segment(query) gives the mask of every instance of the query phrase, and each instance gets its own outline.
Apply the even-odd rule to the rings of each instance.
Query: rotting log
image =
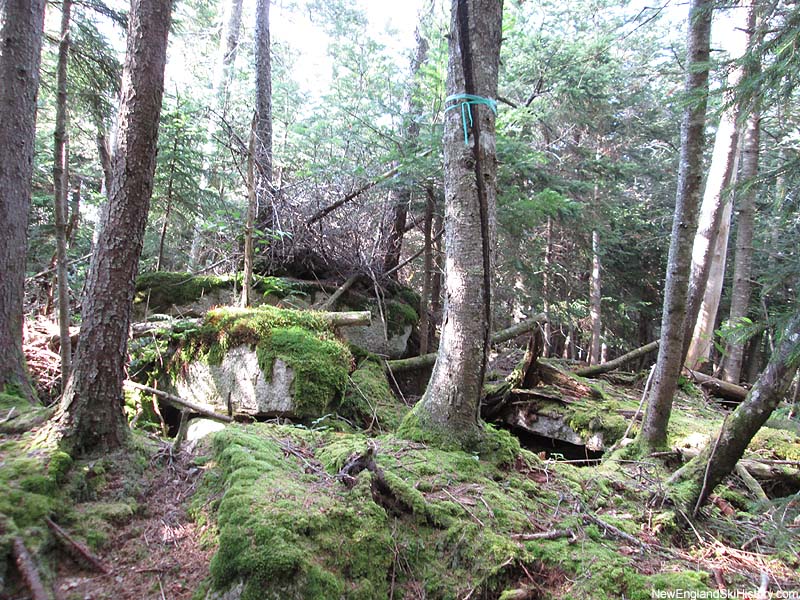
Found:
[[[234,421],[232,417],[215,412],[211,407],[198,404],[160,390],[128,380],[125,380],[125,386],[143,391],[157,396],[180,410],[189,410],[211,419],[227,423]]]
[[[83,544],[71,537],[66,531],[53,521],[50,517],[46,517],[45,520],[48,526],[54,534],[55,538],[62,544],[70,555],[79,562],[88,564],[97,571],[106,575],[110,574],[111,570],[94,554]]]
[[[780,464],[776,465],[757,459],[742,458],[738,462],[735,469],[738,473],[742,469],[749,475],[757,480],[773,482],[783,482],[788,484],[792,487],[800,487],[800,469],[792,468],[786,465]],[[675,452],[685,463],[699,455],[700,450],[695,448],[676,448]],[[746,487],[748,482],[744,481]]]
[[[724,381],[696,371],[686,369],[691,378],[697,382],[700,387],[712,395],[732,402],[742,403],[747,396],[748,390],[738,385]]]
[[[345,312],[321,312],[318,316],[334,327],[361,326],[370,326],[372,316],[370,311],[347,311]]]
[[[578,369],[574,373],[579,376],[588,377],[592,377],[612,371],[657,349],[659,345],[659,339],[625,354],[613,360],[600,364]]]
[[[544,313],[540,313],[531,318],[514,325],[506,329],[497,332],[493,334],[491,339],[492,345],[496,345],[505,342],[525,333],[532,331],[539,324],[545,322],[547,318]],[[410,358],[393,360],[387,361],[386,364],[393,372],[400,372],[418,369],[433,365],[436,360],[437,353],[433,352],[426,354]]]

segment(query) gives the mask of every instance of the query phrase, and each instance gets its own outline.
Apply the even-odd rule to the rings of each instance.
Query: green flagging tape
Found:
[[[468,118],[470,128],[473,124],[473,120],[471,108],[472,105],[484,105],[490,108],[495,115],[497,115],[497,104],[494,99],[468,94],[455,94],[447,97],[445,103],[453,102],[457,103],[446,108],[444,113],[459,106],[461,109],[461,115],[464,134],[465,145],[469,145],[469,131],[467,123]]]

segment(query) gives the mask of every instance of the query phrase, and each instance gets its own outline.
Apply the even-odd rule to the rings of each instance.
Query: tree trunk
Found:
[[[45,5],[44,0],[4,0],[0,5],[0,82],[0,194],[0,304],[0,392],[17,393],[33,402],[36,395],[29,378],[22,347],[24,303],[24,287],[33,160],[37,94],[39,83],[39,69]]]
[[[69,158],[67,139],[68,104],[67,89],[67,75],[70,41],[70,24],[72,0],[63,0],[57,61],[56,106],[54,137],[54,160],[53,164],[54,208],[56,243],[56,256],[58,296],[58,319],[61,338],[65,341],[60,347],[61,369],[61,385],[63,394],[71,369],[72,353],[69,333],[70,321],[70,303],[67,258],[67,197],[69,190],[68,164]]]
[[[242,15],[242,0],[230,0],[227,7],[224,31],[220,45],[220,58],[217,63],[213,82],[217,107],[224,118],[227,114],[230,82],[238,49]],[[216,120],[212,118],[212,127]]]
[[[548,316],[547,320],[544,325],[543,336],[543,345],[542,356],[546,358],[550,357],[552,350],[552,329],[550,312],[551,284],[551,275],[550,271],[553,260],[553,219],[549,215],[546,222],[544,263],[542,277],[542,297],[544,313]]]
[[[409,84],[404,102],[407,122],[406,133],[406,141],[409,153],[413,155],[417,151],[420,129],[419,118],[424,110],[416,98],[418,93],[419,87],[418,77],[421,66],[426,62],[429,46],[427,39],[421,34],[421,23],[414,32],[417,44],[415,53],[411,61]],[[402,189],[395,192],[397,198],[393,208],[394,213],[391,229],[388,236],[388,241],[383,268],[384,273],[392,272],[392,278],[397,279],[399,269],[395,269],[400,261],[409,205],[411,201],[411,189],[407,183]]]
[[[501,37],[502,0],[452,0],[447,87],[450,105],[446,113],[443,141],[444,161],[446,252],[446,288],[445,315],[436,363],[425,394],[403,423],[407,433],[412,427],[421,438],[456,446],[469,447],[480,442],[483,434],[479,419],[483,382],[491,339],[491,309],[496,230],[496,181],[495,108],[480,104],[464,104],[480,96],[492,103],[496,95]]]
[[[433,214],[435,206],[435,198],[433,188],[429,185],[426,189],[426,203],[423,228],[424,234],[424,260],[422,289],[420,299],[420,310],[419,333],[420,340],[419,349],[419,355],[427,354],[430,340],[430,328],[429,311],[433,272],[433,258],[432,235]]]
[[[173,194],[177,157],[178,141],[179,137],[176,133],[172,147],[172,159],[170,163],[167,186],[167,202],[164,216],[159,238],[159,248],[155,271],[159,271],[163,268],[163,264],[165,244],[165,240],[173,203]]]
[[[256,221],[258,229],[268,235],[275,227],[272,185],[272,97],[269,12],[270,8],[270,0],[256,0],[255,48],[255,114],[255,165]]]
[[[444,281],[444,236],[438,236],[433,241],[433,270],[431,286],[430,304],[429,347],[435,346],[437,329],[442,322],[443,305],[442,304],[442,289]],[[433,231],[440,232],[444,230],[442,206],[441,198],[438,198],[434,206]]]
[[[755,106],[748,121],[743,150],[741,178],[745,187],[740,197],[740,202],[737,213],[737,225],[736,252],[734,261],[733,282],[729,323],[736,325],[747,316],[751,294],[751,276],[753,253],[753,236],[755,217],[756,177],[759,169],[760,135],[760,109]],[[740,383],[745,341],[733,340],[727,345],[722,378],[730,383]]]
[[[681,501],[686,503],[686,508],[694,508],[695,513],[722,480],[731,473],[752,439],[767,420],[778,405],[789,386],[800,361],[800,314],[796,314],[788,325],[766,368],[742,404],[726,418],[716,439],[708,443],[701,453],[674,474],[668,483],[673,489],[682,482],[689,482],[691,487],[682,486]]]
[[[589,360],[589,365],[598,365],[601,361],[601,337],[602,331],[601,308],[601,280],[600,271],[601,267],[600,262],[600,239],[598,229],[592,230],[592,268],[590,282],[590,309],[591,331],[591,338]]]
[[[713,2],[709,0],[692,0],[689,17],[685,94],[688,104],[684,111],[681,127],[681,143],[677,197],[667,266],[659,352],[647,409],[638,438],[641,449],[646,453],[666,447],[668,425],[674,396],[683,360],[684,324],[692,242],[696,221],[702,178],[702,161],[705,120],[708,91],[708,64],[710,52],[710,30]]]
[[[254,154],[255,148],[255,128],[256,122],[254,117],[251,127],[249,142],[247,162],[247,173],[248,201],[246,217],[244,241],[244,263],[242,289],[241,306],[248,307],[252,304],[252,287],[254,250],[253,243],[253,233],[257,201],[255,187],[256,183],[254,166],[255,160]]]
[[[127,425],[123,409],[123,389],[129,329],[135,282],[152,191],[159,120],[162,100],[167,41],[172,5],[171,0],[132,0],[128,21],[128,45],[123,73],[117,139],[113,160],[113,178],[101,233],[93,253],[82,314],[82,322],[73,373],[62,399],[54,426],[66,450],[78,455],[111,450],[120,446],[127,437]]]
[[[717,129],[711,163],[708,172],[699,218],[697,231],[694,238],[683,342],[684,364],[693,370],[703,358],[702,351],[705,347],[700,338],[695,342],[695,328],[712,270],[712,259],[723,220],[726,194],[733,175],[738,145],[738,120],[742,105],[733,95],[743,76],[743,67],[736,67],[729,73],[727,81],[728,89],[725,99],[728,106],[723,112]],[[742,57],[747,48],[752,30],[755,26],[755,2],[752,2],[747,12],[740,11],[743,15],[726,35],[730,58],[736,61]],[[710,311],[703,315],[704,320],[697,329],[698,335],[709,335],[713,332],[716,310]],[[718,272],[713,272],[714,277],[723,278],[724,267]],[[694,345],[692,356],[688,354],[693,341]]]

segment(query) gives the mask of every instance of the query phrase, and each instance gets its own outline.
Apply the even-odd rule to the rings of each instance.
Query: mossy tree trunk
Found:
[[[800,362],[800,312],[791,320],[765,369],[743,402],[727,417],[717,437],[709,442],[700,454],[675,473],[668,483],[674,497],[688,508],[698,509],[722,480],[732,472],[752,439],[770,416],[786,393]]]
[[[447,87],[451,108],[446,111],[444,139],[445,229],[446,234],[445,313],[437,358],[426,393],[407,418],[400,432],[415,432],[419,437],[463,447],[478,443],[483,438],[479,417],[482,388],[491,337],[491,300],[496,231],[496,159],[494,110],[484,104],[464,105],[464,94],[491,99],[496,97],[501,37],[502,3],[497,0],[452,0]]]
[[[31,182],[33,166],[36,105],[39,82],[39,71],[45,4],[42,0],[4,0],[0,5],[0,37],[2,44],[0,51],[0,160],[0,392],[17,392],[32,401],[37,397],[30,381],[22,348],[24,289],[29,210],[31,201]]]
[[[159,117],[161,111],[167,43],[172,4],[170,0],[132,0],[128,23],[128,45],[123,73],[117,144],[113,160],[113,176],[107,209],[103,211],[103,226],[94,250],[86,286],[81,328],[73,372],[62,399],[53,428],[65,449],[76,455],[107,451],[119,447],[126,439],[127,425],[123,409],[123,385],[127,355],[127,343],[136,278],[153,185]]]
[[[644,453],[666,448],[667,428],[671,413],[672,403],[684,357],[683,348],[688,285],[692,246],[697,220],[697,208],[699,203],[702,180],[702,162],[707,101],[710,47],[710,33],[713,4],[710,0],[692,0],[689,17],[688,40],[688,58],[686,67],[685,92],[687,102],[681,126],[681,144],[677,195],[667,267],[659,351],[653,382],[653,388],[648,398],[648,405],[637,442]]]

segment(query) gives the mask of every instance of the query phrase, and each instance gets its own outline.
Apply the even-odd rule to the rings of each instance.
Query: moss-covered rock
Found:
[[[344,391],[352,364],[352,358],[347,347],[337,340],[327,323],[317,313],[264,306],[253,309],[219,308],[208,312],[201,327],[183,333],[170,363],[173,384],[179,396],[215,407],[220,411],[262,416],[283,416],[309,420],[323,416]]]

